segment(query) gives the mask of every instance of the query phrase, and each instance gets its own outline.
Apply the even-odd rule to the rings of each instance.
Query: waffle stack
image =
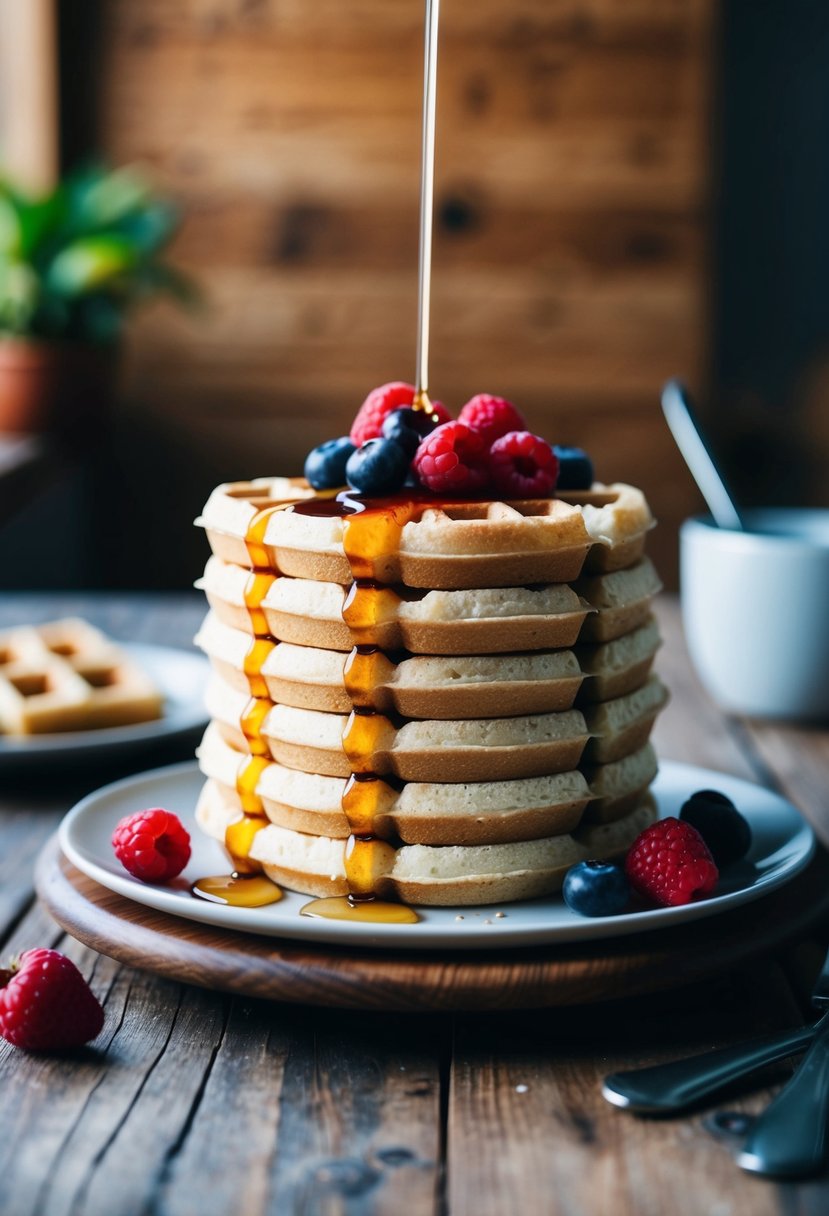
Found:
[[[214,668],[207,701],[211,722],[198,753],[206,781],[197,814],[201,828],[225,844],[236,869],[262,868],[276,882],[311,895],[388,896],[417,904],[458,905],[530,898],[557,890],[568,867],[589,857],[619,855],[656,813],[647,791],[657,769],[648,735],[668,694],[651,669],[660,638],[649,608],[660,582],[643,549],[652,519],[642,494],[632,486],[614,485],[537,501],[436,502],[433,498],[382,501],[315,497],[301,480],[277,479],[223,485],[213,492],[201,517],[212,551],[201,583],[211,608],[197,639]]]

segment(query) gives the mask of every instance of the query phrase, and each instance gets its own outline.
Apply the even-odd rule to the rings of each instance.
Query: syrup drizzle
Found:
[[[262,604],[276,577],[265,542],[265,535],[270,518],[285,504],[276,504],[258,511],[251,521],[245,536],[245,543],[250,563],[250,572],[244,588],[244,601],[249,616],[253,637],[244,658],[243,667],[251,695],[241,716],[240,727],[251,753],[240,758],[236,774],[236,788],[242,808],[242,817],[227,827],[225,834],[225,847],[234,864],[233,876],[216,876],[199,880],[191,890],[200,897],[237,906],[257,906],[278,901],[282,896],[280,889],[261,874],[262,866],[249,857],[255,834],[269,823],[257,787],[262,774],[270,761],[267,744],[262,736],[262,726],[273,704],[262,669],[277,643],[270,631]]]
[[[278,902],[284,897],[280,888],[262,875],[254,874],[247,875],[237,872],[230,875],[209,876],[198,880],[191,885],[191,892],[196,896],[210,902],[239,907],[259,907]]]
[[[404,523],[415,517],[421,504],[414,498],[367,504],[346,493],[334,501],[328,501],[322,509],[314,507],[313,500],[298,505],[304,513],[341,514],[344,520],[344,547],[354,579],[343,606],[343,617],[356,644],[345,662],[343,678],[353,708],[343,732],[342,745],[352,770],[341,801],[350,831],[344,855],[348,896],[313,900],[301,909],[303,915],[378,923],[416,923],[419,918],[416,912],[403,903],[390,903],[377,899],[378,878],[389,871],[395,850],[378,834],[378,820],[396,794],[373,770],[374,757],[390,727],[389,720],[371,706],[372,692],[383,672],[392,667],[392,662],[377,644],[378,634],[399,599],[394,591],[373,579],[379,555],[396,552]]]

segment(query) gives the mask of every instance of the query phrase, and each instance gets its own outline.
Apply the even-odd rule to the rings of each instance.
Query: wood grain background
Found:
[[[109,160],[147,163],[160,186],[182,201],[187,216],[174,255],[203,282],[208,306],[198,319],[159,306],[137,324],[130,344],[126,410],[114,459],[132,504],[146,486],[148,455],[170,490],[164,503],[142,503],[141,528],[125,518],[131,556],[123,579],[146,544],[158,582],[182,582],[182,565],[199,564],[186,529],[214,480],[297,470],[310,446],[344,430],[367,390],[383,380],[413,377],[423,8],[421,0],[112,0],[97,8],[93,64],[78,63],[77,106],[95,69],[94,140]],[[661,381],[678,372],[699,386],[706,365],[712,0],[477,0],[443,0],[441,40],[432,366],[432,391],[455,409],[477,390],[514,398],[541,434],[590,447],[603,479],[625,478],[644,485],[662,524],[653,546],[666,579],[673,580],[676,524],[698,501],[661,420],[657,402]]]

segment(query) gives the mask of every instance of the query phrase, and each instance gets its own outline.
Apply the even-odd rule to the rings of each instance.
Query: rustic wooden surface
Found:
[[[666,995],[579,1009],[491,1015],[370,1014],[278,1005],[191,988],[119,965],[67,939],[32,898],[32,861],[71,802],[112,774],[44,774],[0,791],[0,926],[5,954],[40,944],[57,944],[76,960],[107,1007],[106,1026],[97,1045],[62,1059],[30,1057],[4,1044],[0,1049],[0,1208],[12,1216],[193,1216],[224,1216],[232,1210],[255,1216],[397,1216],[505,1216],[516,1211],[566,1216],[665,1216],[820,1215],[829,1200],[826,1180],[777,1186],[743,1175],[704,1126],[707,1110],[672,1120],[636,1119],[610,1107],[600,1098],[599,1079],[610,1070],[670,1058],[801,1021],[807,1015],[806,992],[826,941],[808,940],[774,958],[732,969],[718,979]],[[661,611],[667,640],[659,664],[675,695],[659,726],[660,753],[770,783],[798,801],[825,840],[829,839],[825,732],[799,732],[724,720],[691,677],[679,637],[676,609],[667,601]],[[0,602],[0,624],[80,611],[121,637],[185,645],[202,613],[197,597],[46,598],[9,595]],[[764,1089],[728,1096],[729,1109],[760,1110],[785,1068],[764,1077]]]
[[[168,530],[170,493],[194,515],[212,483],[232,477],[296,472],[310,446],[346,431],[356,406],[374,385],[414,375],[423,1],[127,0],[87,3],[65,5],[66,77],[65,123],[83,106],[85,147],[116,162],[141,161],[183,206],[187,218],[173,253],[204,284],[205,310],[193,318],[162,305],[143,317],[131,335],[123,432],[113,456],[121,483],[146,491],[148,462],[169,461],[170,485],[162,507],[149,495],[139,515],[124,512],[131,545]],[[433,298],[432,389],[455,410],[476,391],[503,393],[524,408],[533,430],[559,442],[589,446],[605,481],[625,477],[648,487],[656,516],[673,526],[697,506],[696,494],[658,414],[657,393],[663,379],[681,373],[702,389],[710,326],[708,252],[715,11],[714,0],[479,0],[442,5]],[[189,532],[173,528],[153,567],[156,578],[181,579],[181,552],[195,552]],[[670,586],[675,570],[667,529],[653,538],[654,551]],[[95,83],[78,81],[77,64],[93,61]]]

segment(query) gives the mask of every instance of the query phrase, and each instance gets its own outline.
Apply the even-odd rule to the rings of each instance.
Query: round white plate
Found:
[[[207,724],[204,695],[210,669],[207,661],[202,655],[171,647],[131,644],[119,644],[125,653],[145,672],[164,695],[163,717],[153,721],[102,729],[36,735],[23,737],[0,735],[0,770],[28,762],[42,764],[50,761],[79,762],[95,759],[113,760],[153,744],[195,731]]]
[[[751,824],[754,844],[747,859],[723,871],[718,896],[689,905],[602,918],[585,918],[572,913],[559,896],[522,903],[472,908],[418,908],[422,919],[415,925],[368,924],[317,919],[299,915],[310,897],[287,891],[282,902],[259,909],[234,908],[206,902],[190,894],[189,884],[201,877],[229,872],[228,861],[217,843],[203,835],[194,823],[194,807],[204,779],[193,762],[130,777],[107,786],[83,799],[63,820],[58,838],[63,852],[76,867],[107,888],[148,907],[205,924],[272,936],[346,945],[392,947],[396,949],[449,948],[496,948],[614,937],[674,925],[726,911],[768,893],[805,867],[814,849],[814,834],[792,805],[768,790],[726,775],[688,765],[664,761],[654,787],[661,817],[677,814],[684,800],[697,789],[715,788],[730,796]],[[177,813],[192,834],[193,854],[183,876],[170,886],[148,886],[128,875],[114,857],[109,840],[120,817],[157,804]]]

